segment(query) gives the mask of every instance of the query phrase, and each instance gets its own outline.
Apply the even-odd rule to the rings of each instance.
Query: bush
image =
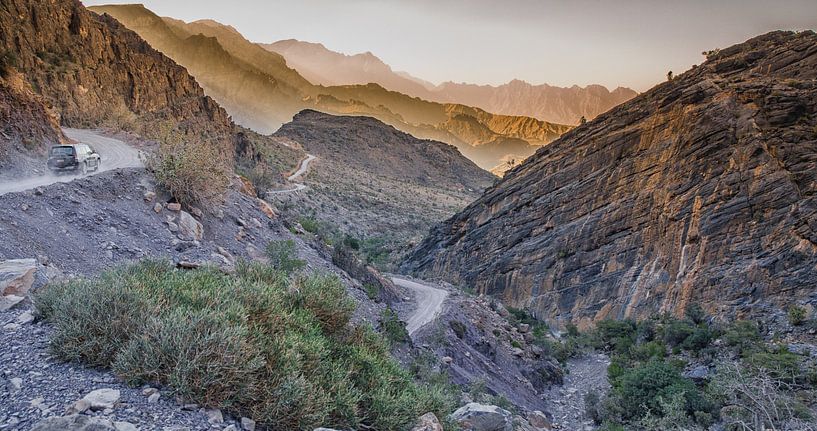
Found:
[[[410,339],[406,327],[405,323],[401,321],[395,312],[391,308],[387,308],[382,312],[380,322],[382,330],[388,340],[394,343],[401,343],[406,342]]]
[[[103,274],[98,279],[72,281],[43,288],[35,294],[39,313],[55,326],[51,346],[56,355],[66,360],[79,361],[92,366],[110,367],[131,385],[158,384],[169,386],[179,397],[209,407],[218,407],[235,416],[249,416],[270,429],[313,429],[319,426],[382,430],[403,429],[410,426],[418,416],[430,410],[444,418],[454,405],[450,396],[439,387],[418,383],[390,357],[385,339],[368,327],[352,327],[349,322],[353,307],[338,279],[329,276],[305,276],[292,280],[272,268],[243,263],[232,276],[211,267],[182,272],[166,262],[146,261]]]
[[[281,240],[279,241],[273,241],[269,243],[266,249],[266,255],[270,261],[270,265],[279,270],[289,274],[301,269],[306,265],[306,262],[297,258],[297,252],[294,240]]]
[[[585,411],[585,415],[593,421],[597,425],[602,423],[604,416],[601,400],[598,393],[594,390],[590,390],[585,396],[584,399]]]
[[[664,336],[665,342],[672,347],[681,345],[688,337],[694,333],[695,329],[691,324],[685,321],[673,320],[663,326]]]
[[[624,419],[636,419],[644,417],[648,412],[660,415],[664,413],[662,401],[672,400],[677,394],[682,394],[684,401],[684,410],[691,414],[695,411],[706,411],[711,407],[700,392],[691,381],[682,377],[678,369],[665,362],[656,360],[628,370],[615,382],[614,391],[616,401],[621,407],[621,412]]]
[[[761,348],[760,344],[762,340],[760,334],[758,326],[755,322],[740,320],[734,322],[727,327],[723,335],[724,342],[728,346],[733,347],[743,356],[747,355]]]
[[[229,183],[229,167],[224,157],[214,145],[190,139],[166,124],[159,131],[159,148],[157,152],[147,157],[144,164],[152,171],[159,185],[165,189],[181,204],[187,206],[195,205],[205,208],[220,204],[224,201]]]
[[[698,304],[690,304],[685,310],[685,317],[694,323],[699,324],[703,323],[706,319],[706,314],[702,307]]]
[[[787,314],[789,323],[794,326],[802,325],[805,321],[807,312],[805,308],[795,305],[791,305],[788,310]]]

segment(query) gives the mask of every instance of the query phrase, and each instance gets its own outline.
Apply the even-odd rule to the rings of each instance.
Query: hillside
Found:
[[[496,86],[448,82],[437,85],[425,82],[403,72],[396,72],[379,58],[371,53],[347,55],[330,50],[320,44],[289,39],[262,45],[265,49],[281,54],[292,67],[313,83],[328,86],[348,85],[374,83],[386,89],[430,101],[442,103],[453,103],[476,107],[497,114],[532,117],[544,121],[561,124],[578,124],[581,118],[591,119],[615,106],[636,96],[636,92],[628,88],[619,87],[612,91],[600,85],[591,85],[584,87],[574,86],[567,88],[546,85],[535,85],[519,80]]]
[[[310,165],[306,180],[307,190],[296,194],[267,193],[267,199],[304,217],[331,224],[343,232],[359,238],[385,241],[392,248],[418,242],[431,226],[450,216],[476,198],[496,178],[461,155],[454,147],[439,142],[418,139],[370,117],[338,116],[307,110],[296,115],[292,122],[285,124],[274,136],[318,157]]]
[[[69,0],[34,2],[23,0],[8,0],[0,10],[0,50],[14,53],[16,66],[31,86],[59,116],[61,125],[76,127],[109,126],[133,130],[149,136],[156,130],[156,126],[168,121],[228,151],[232,149],[232,125],[225,111],[209,98],[185,69],[152,48],[137,35],[114,20],[88,12],[79,1]]]
[[[516,116],[512,121],[492,119],[492,114],[470,107],[429,102],[384,88],[376,84],[325,87],[311,84],[287,66],[280,54],[268,51],[244,39],[231,27],[209,21],[186,23],[177,20],[159,17],[140,5],[112,5],[89,8],[97,13],[108,14],[138,33],[153,46],[186,67],[211,96],[227,109],[237,123],[263,133],[271,133],[303,109],[313,109],[337,115],[365,115],[372,116],[403,131],[422,138],[439,140],[455,146],[484,168],[489,169],[501,163],[501,158],[486,154],[470,134],[465,132],[454,115],[471,115],[464,112],[478,112],[467,121],[475,122],[489,141],[500,145],[508,138],[523,139],[528,145],[522,150],[509,150],[501,155],[523,158],[533,153],[538,147],[551,141],[571,127]],[[508,129],[496,128],[497,123],[524,124],[525,127]]]
[[[434,229],[405,263],[405,268],[502,298],[509,305],[530,307],[540,317],[553,321],[585,323],[602,318],[646,317],[662,311],[680,315],[693,302],[724,320],[752,313],[767,317],[794,304],[814,305],[815,256],[817,252],[817,159],[817,35],[810,33],[773,32],[709,55],[708,61],[569,132],[508,173],[504,179],[460,213]]]

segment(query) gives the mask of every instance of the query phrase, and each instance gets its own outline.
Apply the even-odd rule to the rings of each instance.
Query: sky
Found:
[[[763,33],[778,29],[817,29],[817,0],[761,1],[757,0],[362,0],[142,0],[145,6],[160,15],[185,20],[211,19],[233,26],[251,41],[260,42],[294,39],[322,43],[329,49],[348,54],[371,51],[397,71],[403,71],[435,83],[448,81],[498,85],[518,78],[534,84],[546,83],[561,86],[601,84],[611,89],[622,85],[642,92],[664,79],[670,70],[677,74],[703,61],[702,51],[726,47]],[[86,6],[115,3],[134,3],[126,0],[82,0]]]

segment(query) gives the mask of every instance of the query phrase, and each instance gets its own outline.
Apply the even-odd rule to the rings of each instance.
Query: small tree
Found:
[[[580,121],[580,125],[582,125],[586,124],[587,121],[585,116],[581,116]]]
[[[667,74],[667,81],[672,81],[673,79],[673,73],[670,69]]]
[[[789,308],[787,313],[789,322],[791,325],[796,326],[802,325],[805,321],[807,312],[805,308],[797,305],[791,305]]]
[[[159,148],[157,152],[146,157],[145,164],[153,173],[159,185],[166,189],[179,203],[186,206],[199,205],[206,208],[223,202],[230,182],[228,164],[221,152],[214,145],[183,135],[178,129],[169,124],[164,124],[159,131]]]

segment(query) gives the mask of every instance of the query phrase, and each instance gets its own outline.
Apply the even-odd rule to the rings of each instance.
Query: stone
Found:
[[[19,304],[25,300],[25,298],[20,296],[12,295],[7,295],[3,296],[0,296],[0,311],[6,311],[11,309]]]
[[[520,348],[516,347],[514,347],[511,352],[514,356],[520,357],[524,355],[524,350]]]
[[[9,379],[8,387],[10,391],[18,391],[22,388],[23,382],[22,378],[17,377]]]
[[[445,356],[442,358],[442,362],[445,364],[450,364],[453,362],[453,358],[449,356]]]
[[[188,213],[184,211],[180,211],[178,221],[179,233],[178,235],[180,239],[187,241],[199,241],[203,239],[204,230],[203,225],[194,218]]]
[[[168,230],[173,233],[175,233],[179,232],[179,227],[175,222],[169,221],[167,223]]]
[[[152,191],[148,191],[143,194],[144,201],[149,203],[154,201],[154,200],[156,197],[156,193]]]
[[[18,316],[16,320],[16,323],[23,325],[28,324],[34,321],[34,316],[32,312],[30,311],[26,311]]]
[[[708,379],[709,375],[709,368],[704,365],[699,365],[686,372],[684,372],[683,376],[688,378],[699,382]]]
[[[156,203],[153,208],[154,212],[158,214],[159,212],[160,214],[163,208],[163,207],[160,203]]]
[[[524,334],[529,332],[530,328],[530,324],[520,323],[517,328],[519,332]]]
[[[152,387],[147,387],[143,389],[142,390],[142,395],[148,397],[160,391],[156,388]]]
[[[153,404],[158,403],[159,400],[161,396],[162,395],[158,392],[149,395],[147,399],[148,403]]]
[[[267,202],[262,199],[257,199],[257,200],[259,207],[261,210],[268,218],[273,219],[277,217],[277,215],[271,205]]]
[[[4,330],[9,331],[15,331],[20,328],[20,324],[16,323],[8,323],[3,326],[3,328]]]
[[[66,409],[66,414],[75,414],[82,413],[90,409],[90,402],[84,399],[80,399],[75,402]]]
[[[205,412],[208,418],[208,422],[212,424],[220,424],[224,422],[223,416],[221,410],[217,409],[206,409]]]
[[[34,190],[34,195],[38,196],[42,196],[44,192],[43,188],[41,187],[36,187]]]
[[[166,206],[166,207],[169,211],[173,211],[176,212],[181,211],[181,204],[177,203],[168,203]]]
[[[98,389],[91,392],[81,399],[88,402],[89,408],[94,411],[98,411],[106,409],[112,409],[118,403],[121,394],[119,390],[106,388],[104,389]]]
[[[425,414],[418,419],[418,423],[413,427],[411,431],[443,431],[443,427],[434,413],[429,412]]]
[[[552,424],[549,418],[543,412],[539,411],[533,411],[528,414],[526,419],[531,426],[537,431],[548,431],[552,430]]]
[[[25,297],[28,293],[34,281],[37,265],[35,259],[12,259],[0,261],[0,295],[5,296],[12,295]]]
[[[133,424],[128,422],[118,421],[113,423],[114,427],[117,431],[139,431],[138,427],[137,427]]]
[[[191,207],[190,211],[193,216],[199,219],[201,219],[202,218],[204,214],[202,210],[200,208],[196,207]]]
[[[461,427],[473,431],[513,431],[512,413],[497,406],[474,403],[470,403],[458,409],[450,415],[450,419],[460,424]]]
[[[255,421],[251,419],[246,417],[242,417],[240,421],[241,427],[244,431],[255,431],[256,427],[256,423]]]
[[[35,424],[31,431],[128,431],[126,430],[118,430],[111,421],[103,418],[94,417],[76,414],[60,417],[49,417]]]

